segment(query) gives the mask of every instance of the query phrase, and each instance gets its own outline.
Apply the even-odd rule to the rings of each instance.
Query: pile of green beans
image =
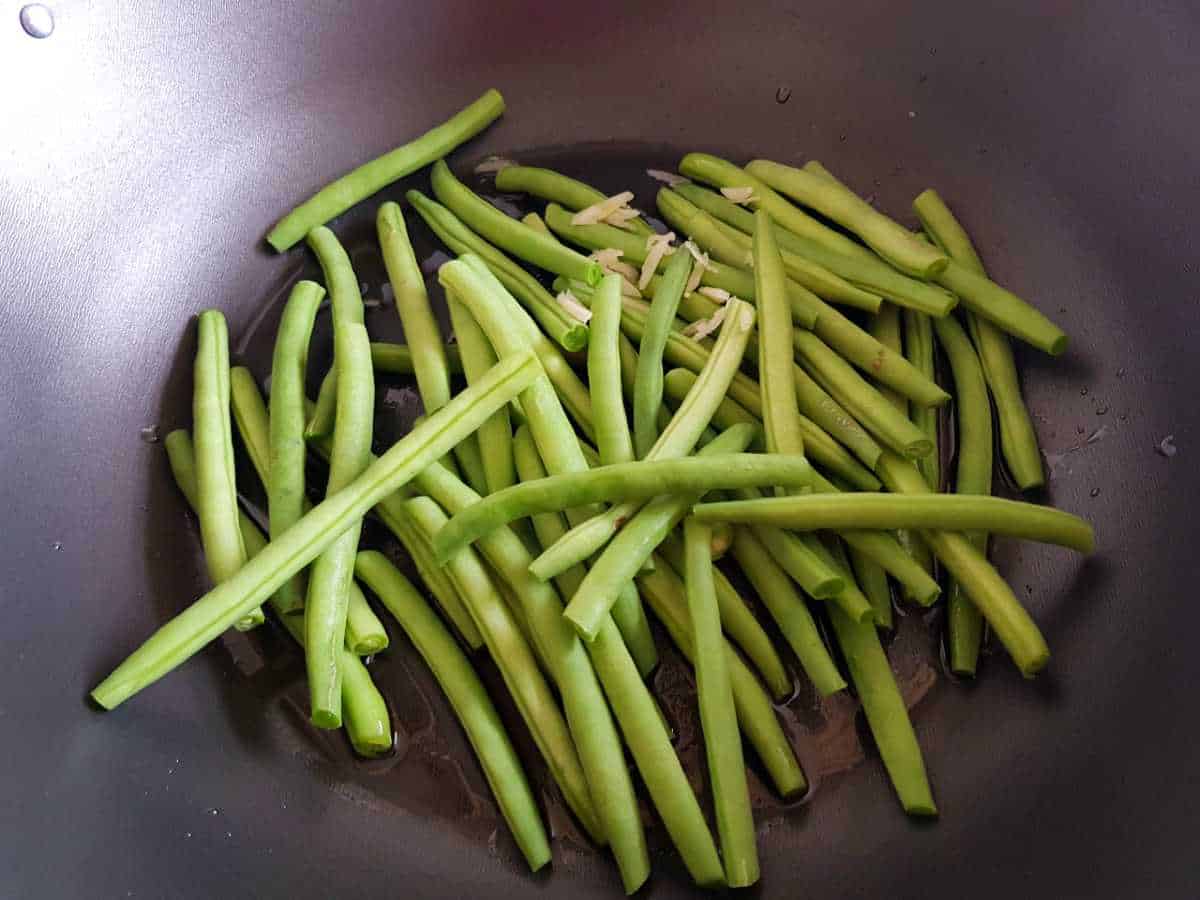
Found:
[[[932,189],[912,202],[924,231],[912,231],[873,207],[818,162],[737,164],[705,153],[687,153],[671,186],[610,185],[614,195],[552,169],[506,162],[495,170],[495,188],[538,201],[518,220],[490,203],[443,158],[503,114],[505,102],[494,89],[427,134],[337,179],[277,222],[266,241],[281,253],[304,240],[322,275],[291,286],[275,336],[269,374],[234,364],[223,313],[207,309],[198,316],[191,426],[166,435],[167,462],[186,505],[195,513],[210,589],[132,652],[90,695],[111,710],[188,659],[229,628],[282,627],[302,648],[313,724],[344,730],[355,753],[370,758],[393,750],[393,724],[369,662],[403,637],[420,653],[459,720],[502,816],[531,872],[551,862],[552,848],[538,800],[542,788],[517,756],[512,728],[523,728],[583,834],[611,853],[629,895],[650,878],[651,860],[632,768],[697,886],[748,887],[761,877],[743,738],[780,798],[797,798],[809,788],[794,744],[812,736],[786,733],[772,704],[852,690],[902,809],[913,817],[939,814],[920,747],[881,634],[918,625],[904,605],[930,606],[945,596],[946,666],[957,676],[976,677],[988,629],[1026,678],[1046,667],[1051,653],[1036,623],[986,556],[990,534],[1049,543],[1087,554],[1096,548],[1092,525],[1068,512],[992,494],[1001,462],[1022,491],[1046,484],[1033,421],[1021,394],[1010,337],[1057,356],[1067,336],[1032,305],[990,279],[966,230]],[[327,222],[388,185],[428,165],[433,198],[413,189],[377,207],[374,230],[406,343],[372,340],[352,259]],[[714,836],[654,692],[663,632],[694,671]],[[377,374],[413,377],[424,410],[409,434],[374,455]],[[366,515],[381,522],[412,560],[422,585],[411,583],[362,531]],[[265,493],[266,538],[248,513],[234,454],[240,446]],[[306,395],[310,342],[328,327],[335,352],[313,403]],[[409,233],[424,228],[456,258],[423,273]],[[663,239],[636,209],[611,210],[636,189],[678,234]],[[497,704],[475,666],[486,653],[511,701]],[[329,465],[323,493],[309,476],[309,450]],[[603,203],[604,220],[577,225],[576,213]],[[443,294],[452,335],[438,325]]]

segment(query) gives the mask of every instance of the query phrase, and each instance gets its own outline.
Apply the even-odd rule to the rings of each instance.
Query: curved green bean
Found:
[[[546,334],[566,350],[579,350],[587,346],[588,328],[565,311],[531,273],[475,233],[448,209],[418,191],[411,190],[406,193],[406,198],[439,239],[455,254],[473,253],[481,257],[493,272],[536,320]]]
[[[870,293],[887,297],[894,303],[926,312],[931,315],[946,315],[956,304],[956,298],[940,287],[904,275],[869,253],[864,256],[835,251],[810,238],[801,236],[776,219],[778,227],[777,239],[781,249],[825,267],[830,271]],[[752,212],[717,193],[692,183],[675,186],[676,192],[730,229],[747,236],[754,234],[754,217]],[[762,206],[774,217],[779,208],[777,204]],[[785,204],[785,208],[796,209],[778,198]]]
[[[601,463],[605,465],[627,462],[635,458],[633,441],[630,432],[622,391],[621,362],[619,349],[621,301],[619,275],[611,274],[605,276],[596,292],[592,308],[593,314],[588,350],[587,367],[595,431]]]
[[[949,262],[948,257],[936,248],[915,239],[907,230],[875,209],[839,182],[826,179],[800,169],[764,160],[754,160],[745,167],[746,172],[760,179],[772,188],[799,203],[812,209],[856,234],[882,257],[905,274],[928,280],[944,270]]]
[[[733,554],[735,559],[791,648],[820,696],[827,696],[845,688],[846,684],[824,644],[821,635],[804,599],[796,590],[791,579],[748,528],[734,528]]]
[[[954,489],[956,493],[972,495],[990,494],[993,478],[993,439],[991,410],[984,373],[967,334],[954,318],[934,321],[935,331],[950,363],[956,391],[957,443]],[[950,586],[948,597],[948,644],[951,668],[956,674],[971,675],[975,673],[983,629],[982,617],[971,603],[962,587],[956,583]],[[987,532],[975,532],[966,536],[979,552],[986,555]]]
[[[536,801],[516,753],[492,702],[470,663],[454,639],[407,579],[379,552],[365,551],[358,554],[355,570],[393,614],[433,673],[465,731],[503,815],[531,870],[536,871],[550,861],[551,851]]]
[[[555,202],[572,211],[580,211],[608,199],[603,193],[582,182],[546,168],[512,165],[505,168],[496,173],[496,187],[502,191],[512,193],[525,193],[551,202]],[[648,224],[638,216],[625,223],[631,231],[647,236],[654,233]]]
[[[445,122],[410,142],[358,167],[327,185],[276,223],[267,236],[267,242],[279,252],[287,250],[317,226],[324,224],[389,184],[437,160],[484,129],[503,113],[505,105],[501,94],[493,88]]]
[[[645,458],[658,437],[656,417],[661,406],[663,389],[663,352],[682,295],[692,269],[690,254],[681,251],[671,255],[661,280],[655,289],[646,320],[646,325],[638,347],[638,365],[633,398],[633,433],[636,458]],[[618,295],[618,322],[620,299]]]
[[[443,160],[438,160],[431,169],[431,185],[437,198],[467,226],[501,249],[539,268],[571,278],[576,278],[594,286],[598,284],[603,274],[600,265],[555,240],[531,230],[509,217],[473,192],[457,179]]]
[[[1015,481],[1023,491],[1044,485],[1044,470],[1036,433],[1022,397],[1011,346],[1005,333],[990,321],[968,310],[966,321],[996,407],[1001,451]],[[930,236],[956,263],[984,277],[986,271],[968,235],[936,192],[930,188],[914,199],[913,208]]]
[[[320,728],[335,728],[341,725],[341,675],[338,652],[345,642],[345,627],[351,581],[361,526],[360,519],[345,530],[315,561],[311,569],[305,607],[305,644],[312,722]],[[336,494],[361,475],[369,463],[373,433],[374,381],[366,329],[362,325],[344,320],[335,320],[335,364],[339,372],[337,413],[333,437],[327,495]]]
[[[718,830],[727,883],[731,887],[745,887],[757,881],[759,874],[754,825],[740,737],[727,663],[710,557],[711,529],[705,524],[690,519],[684,522],[687,603],[693,631],[694,663],[698,699]]]
[[[92,697],[102,706],[110,710],[182,663],[224,630],[272,595],[281,584],[318,556],[371,508],[437,460],[499,407],[516,397],[540,372],[535,356],[525,353],[499,362],[488,378],[456,395],[449,404],[402,438],[348,486],[324,500],[231,577],[163,625],[92,691]]]
[[[364,312],[359,281],[346,251],[334,233],[328,227],[318,226],[307,235],[306,241],[315,254],[323,272],[325,283],[330,301],[333,320],[363,324]]]
[[[366,757],[378,756],[391,750],[393,734],[387,705],[362,662],[351,650],[343,649],[340,665],[343,669],[342,698],[345,730],[357,754]],[[196,511],[197,495],[194,453],[191,438],[186,430],[176,430],[166,436],[164,443],[173,476],[190,507]],[[248,558],[256,557],[267,545],[267,539],[245,513],[239,510],[239,526]],[[284,613],[279,605],[278,591],[271,603],[281,622],[302,648],[304,643],[302,615]]]
[[[780,725],[768,694],[734,649],[726,642],[725,652],[739,727],[761,760],[777,792],[784,798],[797,797],[806,790],[807,784],[793,751]],[[695,647],[684,584],[665,561],[660,561],[651,572],[643,572],[637,580],[643,596],[656,616],[668,631],[672,640],[689,662],[695,663]]]
[[[273,350],[268,425],[268,478],[264,480],[268,501],[269,530],[274,537],[282,534],[303,515],[305,499],[305,379],[308,349],[317,309],[325,294],[324,288],[312,281],[300,281],[292,289],[282,315]],[[288,581],[276,596],[276,602],[285,614],[303,608],[306,585],[303,575],[297,575]]]

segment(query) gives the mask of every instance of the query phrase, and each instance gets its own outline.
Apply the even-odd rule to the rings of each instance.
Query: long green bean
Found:
[[[267,242],[279,252],[287,250],[317,226],[324,224],[389,184],[446,155],[452,150],[480,132],[503,113],[505,106],[501,95],[493,88],[445,122],[412,141],[358,167],[319,190],[316,194],[283,217],[271,230],[267,237]]]
[[[654,292],[647,316],[645,329],[638,347],[638,367],[633,398],[633,431],[635,452],[638,459],[645,458],[658,437],[656,418],[662,402],[663,386],[663,367],[662,358],[668,334],[671,329],[680,300],[692,269],[692,262],[689,253],[681,251],[672,254],[661,279]]]
[[[984,374],[969,337],[956,319],[948,317],[934,322],[935,331],[950,363],[956,391],[957,443],[954,489],[957,494],[990,494],[993,478],[993,440],[991,411]],[[974,675],[984,628],[982,618],[968,598],[963,587],[954,582],[948,592],[948,644],[951,669],[958,675]],[[986,556],[987,534],[981,531],[966,535],[976,549]]]
[[[872,558],[857,548],[848,544],[846,548],[854,577],[871,605],[874,621],[878,627],[890,630],[894,624],[894,614],[891,599],[891,593],[886,570]]]
[[[298,521],[304,511],[305,491],[305,398],[304,387],[308,349],[317,309],[325,294],[324,288],[312,281],[300,281],[293,288],[286,303],[277,334],[273,352],[268,433],[269,477],[264,484],[268,499],[269,531],[277,537]],[[303,575],[297,575],[287,582],[277,595],[276,602],[285,614],[303,608],[306,585]]]
[[[603,193],[582,182],[549,169],[517,165],[505,167],[496,174],[496,188],[502,191],[512,193],[526,193],[545,200],[558,203],[569,210],[577,212],[608,199]],[[629,230],[644,236],[654,233],[647,223],[638,216],[625,223]]]
[[[551,851],[536,801],[516,753],[492,702],[469,661],[451,635],[408,580],[379,552],[365,551],[358,554],[355,569],[397,619],[444,691],[472,746],[499,807],[531,870],[536,871],[551,860]]]
[[[467,226],[501,249],[539,268],[571,278],[577,278],[594,286],[598,284],[603,273],[598,263],[585,257],[555,240],[525,227],[518,221],[509,217],[473,192],[457,179],[443,160],[438,160],[431,169],[431,185],[437,198]]]
[[[756,214],[756,227],[752,254],[758,311],[760,317],[758,351],[759,382],[766,446],[769,452],[790,455],[804,455],[804,444],[800,422],[795,380],[792,376],[793,359],[791,314],[786,303],[786,291],[783,265],[774,236],[774,228],[768,214],[760,209]]]
[[[406,198],[438,238],[455,254],[473,253],[481,257],[493,272],[536,320],[546,334],[566,350],[579,350],[586,346],[588,338],[588,328],[565,311],[546,290],[533,274],[474,232],[447,208],[418,191],[411,190],[406,193]]]
[[[245,565],[246,554],[237,520],[237,494],[233,456],[230,403],[231,387],[227,326],[223,314],[217,310],[205,310],[198,318],[198,336],[194,370],[193,415],[195,434],[195,449],[199,506],[197,510],[205,559],[211,581],[218,586]],[[255,606],[236,622],[240,631],[255,627],[263,621],[262,611]]]
[[[845,683],[826,647],[804,599],[796,590],[791,580],[749,528],[737,527],[734,531],[733,553],[734,557],[795,654],[820,696],[827,696],[845,688]]]
[[[345,627],[350,585],[361,527],[361,520],[351,524],[315,561],[311,569],[305,607],[305,642],[312,722],[319,727],[335,728],[341,725],[339,648],[345,643]],[[361,475],[368,465],[373,432],[374,380],[370,359],[369,342],[365,327],[348,320],[334,320],[335,364],[339,372],[337,412],[333,437],[327,495],[336,494]]]
[[[853,683],[885,767],[905,811],[913,816],[936,816],[937,812],[928,781],[924,763],[908,713],[873,622],[854,622],[835,607],[830,609],[830,619]]]
[[[603,698],[587,688],[599,676],[630,751],[655,806],[692,877],[701,884],[717,884],[722,878],[721,866],[704,818],[650,695],[615,625],[607,625],[587,650],[561,615],[563,609],[553,587],[529,574],[530,555],[508,527],[493,530],[479,541],[478,548],[513,588],[523,605],[535,639],[544,646],[543,657],[550,661],[551,672],[562,692],[569,722],[591,784],[592,776],[585,747],[602,739],[607,710]],[[417,484],[453,515],[481,499],[445,471],[428,470],[419,475]],[[599,764],[621,769],[619,745],[614,759],[599,759]],[[606,713],[598,724],[591,718]]]
[[[881,449],[879,444],[839,402],[801,366],[795,364],[792,370],[796,386],[797,399],[801,412],[812,419],[819,427],[847,448],[869,468],[873,468]]]
[[[902,355],[903,349],[901,318],[901,308],[894,303],[888,302],[881,305],[879,312],[871,319],[868,329],[870,334],[892,353]],[[878,389],[881,395],[902,413],[907,414],[908,405],[905,396],[889,387],[881,385]]]
[[[253,375],[246,367],[234,366],[229,370],[230,394],[230,410],[244,449],[264,487],[269,487],[270,443],[269,414]]]
[[[533,654],[506,603],[500,596],[481,560],[472,548],[464,548],[449,561],[446,568],[478,629],[533,740],[570,808],[592,837],[602,843],[605,835],[589,792],[588,783],[565,720]],[[446,522],[446,515],[434,501],[427,497],[418,497],[405,502],[406,512],[425,538],[429,539]]]
[[[594,299],[588,350],[587,367],[597,445],[602,465],[608,465],[630,461],[635,458],[633,440],[631,436],[622,391],[621,364],[619,351],[621,302],[619,274],[609,274],[602,280]]]
[[[909,361],[928,377],[932,377],[935,369],[932,317],[910,310],[903,310],[902,315],[905,354]],[[938,417],[935,409],[912,404],[910,410],[911,421],[926,437],[930,445],[930,451],[918,458],[917,467],[935,492],[939,490],[941,477],[938,447]]]
[[[347,487],[327,498],[225,582],[215,587],[159,629],[94,689],[91,696],[102,706],[110,710],[182,663],[224,630],[270,597],[281,584],[318,556],[372,507],[441,457],[499,407],[516,397],[540,372],[535,356],[526,353],[502,360],[484,380],[458,394],[449,404],[402,438]]]
[[[962,307],[990,321],[1003,331],[1026,342],[1052,356],[1059,356],[1065,351],[1068,341],[1066,334],[1042,313],[1026,301],[982,275],[952,260],[946,269],[936,276],[939,283],[959,296]]]
[[[724,646],[739,727],[761,760],[777,792],[784,798],[799,796],[808,786],[793,751],[780,725],[768,694],[732,646],[726,642]],[[694,664],[696,652],[684,583],[665,562],[659,562],[652,572],[643,572],[637,580],[643,596],[656,616],[660,620],[683,655]]]
[[[985,318],[967,309],[965,318],[991,394],[995,402],[1000,433],[1000,448],[1013,478],[1023,491],[1044,485],[1044,471],[1036,434],[1022,396],[1010,343],[1004,331]],[[935,191],[930,188],[914,199],[913,207],[929,235],[957,263],[983,277],[986,271],[967,233]]]
[[[313,229],[307,236],[306,241],[316,256],[322,270],[331,306],[332,317],[335,322],[342,320],[363,325],[364,312],[359,281],[346,251],[334,233],[328,227],[320,226]]]
[[[355,752],[364,757],[378,756],[392,749],[392,729],[387,705],[362,662],[351,650],[343,649],[340,664],[343,670],[342,695],[344,726]],[[191,437],[186,430],[175,430],[165,437],[164,444],[174,479],[189,505],[195,512],[198,500],[196,484],[195,459]],[[248,558],[256,557],[267,545],[267,539],[245,513],[239,510],[239,527]],[[271,603],[280,621],[303,648],[304,642],[302,616],[285,613],[279,606],[278,591]]]
[[[944,315],[955,305],[956,299],[942,288],[904,275],[869,253],[843,252],[836,251],[813,239],[799,235],[777,217],[781,205],[768,201],[763,206],[775,219],[779,226],[777,238],[782,249],[818,264],[871,293],[884,296],[900,305],[918,309],[933,315]],[[747,236],[752,235],[754,228],[754,213],[718,194],[696,184],[686,183],[673,188],[683,197],[728,227]],[[800,211],[775,195],[783,205],[784,215]],[[849,247],[863,250],[852,242]],[[775,194],[767,188],[768,194]]]
[[[758,178],[775,190],[846,228],[856,234],[882,257],[902,272],[926,280],[936,276],[948,266],[949,258],[936,248],[915,239],[906,229],[876,210],[839,182],[831,181],[800,169],[764,160],[754,160],[745,167],[746,172]]]
[[[688,519],[684,524],[686,564],[686,595],[693,633],[694,663],[698,699],[718,830],[727,883],[731,887],[744,887],[757,882],[759,874],[754,825],[740,737],[726,657],[710,557],[711,531],[707,525]]]

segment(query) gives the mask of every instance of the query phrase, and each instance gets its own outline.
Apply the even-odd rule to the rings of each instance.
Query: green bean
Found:
[[[732,380],[744,351],[745,344],[754,322],[754,310],[748,304],[736,299],[730,301],[720,335],[694,386],[647,455],[645,459],[668,459],[686,455],[691,452]],[[585,559],[601,548],[621,525],[637,512],[638,504],[620,504],[574,528],[564,539],[542,553],[534,563],[532,571],[539,578],[548,579],[569,566]]]
[[[904,228],[872,207],[839,182],[831,181],[800,169],[764,160],[754,160],[745,167],[746,172],[758,178],[775,190],[846,228],[857,235],[881,256],[902,272],[926,280],[936,276],[946,268],[949,258],[933,247],[917,240]]]
[[[767,450],[772,453],[803,455],[804,445],[800,422],[795,380],[792,376],[793,360],[791,315],[785,301],[786,288],[782,261],[774,237],[774,229],[767,212],[760,210],[756,213],[756,228],[752,253],[757,302],[760,317],[759,364],[759,382]]]
[[[594,286],[598,284],[603,274],[599,264],[566,247],[553,239],[530,230],[479,197],[456,178],[444,161],[438,160],[431,169],[431,184],[436,197],[466,225],[502,250],[544,270],[581,280]]]
[[[357,754],[365,757],[378,756],[392,749],[392,729],[387,705],[363,664],[353,652],[343,648],[340,664],[343,670],[342,697],[345,730]],[[194,512],[197,507],[195,460],[191,438],[186,430],[176,430],[166,436],[164,443],[174,480]],[[238,510],[239,527],[248,558],[256,557],[267,545],[267,539],[245,513]],[[304,642],[302,615],[286,614],[280,607],[278,592],[270,601],[282,624],[303,648]]]
[[[714,807],[727,883],[731,887],[745,887],[758,881],[759,871],[753,818],[732,689],[724,649],[726,645],[722,633],[710,558],[711,532],[707,525],[689,519],[684,524],[686,564],[686,595],[693,636],[695,678]]]
[[[987,559],[963,535],[950,532],[925,530],[920,535],[956,581],[961,584],[969,597],[1005,647],[1024,676],[1031,677],[1049,661],[1049,650],[1037,626]],[[905,500],[928,493],[928,487],[915,469],[890,453],[881,457],[878,473],[890,491],[906,494]],[[995,498],[947,496],[940,498],[954,503],[998,503]],[[1086,541],[1091,534],[1065,522],[1060,527],[1078,529],[1081,550],[1091,546]],[[997,519],[993,515],[982,524],[990,531],[999,532]]]
[[[780,566],[811,596],[817,599],[827,599],[836,596],[844,587],[844,579],[824,563],[813,550],[813,544],[772,525],[754,525],[752,529],[756,537],[767,549]],[[755,499],[761,498],[763,494],[753,489],[745,489],[737,492],[739,496]],[[723,501],[719,504],[699,504],[694,510],[737,501]]]
[[[345,625],[354,560],[361,529],[361,520],[350,525],[315,561],[311,569],[305,607],[306,659],[310,692],[311,719],[320,728],[335,728],[341,725],[340,698],[341,673],[338,664],[338,650],[345,643]],[[340,492],[368,467],[373,429],[374,381],[365,326],[346,320],[334,320],[335,364],[339,372],[337,412],[332,445],[327,496]]]
[[[325,294],[324,288],[312,281],[300,281],[292,289],[281,319],[273,352],[268,433],[268,477],[263,481],[267,491],[270,534],[279,536],[303,516],[305,500],[305,400],[304,387],[308,349],[317,309]],[[301,574],[287,581],[277,595],[276,602],[284,613],[295,612],[303,607],[306,584]]]
[[[604,833],[591,798],[586,777],[565,720],[529,646],[504,600],[500,596],[481,560],[472,548],[465,548],[450,560],[446,568],[478,629],[533,740],[571,810],[593,838],[603,843]],[[405,503],[407,514],[427,541],[446,521],[445,513],[429,497],[418,497]]]
[[[728,229],[706,212],[697,207],[678,193],[663,187],[658,193],[657,206],[668,223],[689,235],[696,243],[726,264],[744,269],[751,266],[752,241],[736,229]],[[805,290],[830,300],[874,313],[880,305],[881,297],[855,286],[823,266],[780,248],[781,264],[788,277]]]
[[[317,226],[306,236],[307,243],[313,251],[322,269],[330,301],[333,320],[363,324],[364,314],[359,280],[353,269],[348,254],[334,233],[324,226]]]
[[[881,396],[878,391],[816,336],[798,330],[794,336],[794,343],[805,369],[832,396],[868,431],[886,445],[909,458],[927,457],[932,451],[933,443],[925,433]],[[926,411],[936,419],[936,411],[931,408],[919,406],[915,409]]]
[[[326,437],[332,433],[336,411],[336,397],[337,393],[336,370],[332,364],[320,385],[317,398],[306,422],[304,433],[306,439],[317,439]]]
[[[726,643],[725,652],[739,726],[743,734],[756,751],[778,793],[785,798],[799,796],[807,787],[807,783],[777,718],[769,696],[732,646]],[[643,596],[656,616],[660,620],[683,655],[694,664],[696,651],[684,584],[665,562],[660,562],[651,573],[641,573],[637,580]]]
[[[966,321],[996,407],[1000,434],[1000,448],[1013,478],[1023,491],[1044,485],[1044,471],[1036,434],[1022,397],[1011,346],[1004,332],[989,320],[968,309]],[[945,250],[953,261],[981,276],[987,276],[984,267],[967,234],[935,191],[930,189],[918,196],[912,206],[932,239]]]
[[[365,551],[358,555],[355,569],[393,614],[433,673],[465,731],[503,815],[531,870],[536,871],[550,861],[551,853],[548,840],[535,799],[520,762],[496,710],[483,685],[455,640],[425,603],[410,582],[379,552]]]
[[[406,193],[406,198],[439,239],[455,254],[473,253],[481,257],[493,272],[536,320],[546,334],[566,350],[579,350],[586,346],[588,338],[587,326],[570,316],[545,289],[532,274],[474,232],[447,208],[418,191],[412,190]]]
[[[863,593],[867,598],[872,608],[874,623],[880,628],[891,630],[894,626],[894,616],[891,598],[891,593],[886,571],[881,565],[857,548],[847,545],[847,551],[853,574]]]
[[[846,687],[845,683],[826,647],[804,599],[796,590],[790,578],[748,528],[734,528],[734,557],[795,654],[820,696],[828,696]]]
[[[1059,356],[1065,351],[1068,339],[1065,333],[1042,313],[1026,301],[987,278],[952,260],[945,270],[936,276],[939,283],[959,296],[962,306],[980,317],[988,320],[1003,331],[1053,356]]]
[[[270,446],[269,435],[269,415],[253,376],[247,368],[235,365],[229,370],[230,392],[230,409],[244,448],[264,487],[269,487]],[[250,402],[246,402],[247,397],[251,398]]]
[[[512,430],[509,411],[506,406],[492,416],[481,428],[474,442],[479,451],[484,478],[484,489],[478,492],[486,494],[501,490],[516,483],[516,474],[512,448]],[[447,291],[446,298],[453,328],[461,354],[468,383],[482,378],[497,360],[497,356],[489,340],[471,314],[451,291]]]
[[[954,489],[958,494],[990,494],[993,477],[993,440],[991,412],[983,370],[965,330],[954,318],[948,318],[934,322],[935,331],[950,363],[956,389],[957,443]],[[953,583],[948,594],[948,644],[951,668],[956,674],[972,676],[975,672],[983,631],[982,617],[968,599],[962,586]],[[976,532],[966,535],[978,552],[986,555],[987,532]]]
[[[731,642],[740,649],[757,671],[773,699],[778,702],[785,700],[793,691],[793,682],[770,638],[741,595],[717,565],[713,565],[713,574],[722,625]],[[665,538],[657,551],[680,577],[684,576],[686,569],[684,545],[677,528]]]
[[[906,309],[902,314],[905,354],[909,361],[927,376],[932,377],[934,372],[934,340],[931,317]],[[911,420],[929,440],[930,451],[917,460],[918,469],[934,491],[940,490],[940,465],[938,447],[938,425],[936,409],[921,407],[914,404],[910,412]]]
[[[449,373],[445,358],[443,339],[429,303],[424,280],[409,239],[403,215],[398,204],[390,201],[380,205],[376,219],[377,234],[386,271],[393,289],[396,310],[409,346],[419,351],[413,359],[418,390],[426,413],[434,412],[447,402],[450,396]]]
[[[376,373],[397,374],[415,374],[414,355],[409,345],[391,342],[371,342],[372,362]],[[462,364],[457,345],[449,344],[442,347],[442,351],[448,371],[452,374],[462,374]]]
[[[801,412],[809,417],[822,429],[848,449],[869,468],[873,468],[880,452],[880,445],[838,401],[801,366],[795,365],[793,369],[798,404]]]
[[[237,499],[230,419],[231,376],[229,366],[227,324],[219,310],[205,310],[198,318],[198,338],[194,369],[193,417],[195,423],[198,496],[199,502],[197,512],[208,573],[215,586],[224,582],[245,565],[246,554],[237,520]],[[262,610],[254,606],[236,624],[240,631],[254,628],[263,621]]]
[[[664,538],[682,519],[704,491],[703,487],[685,493],[657,495],[619,528],[612,540],[595,561],[567,605],[564,615],[587,642],[593,640],[621,585],[630,581]],[[701,455],[720,458],[729,453],[744,451],[754,433],[752,429],[734,429],[720,435],[700,451]]]
[[[521,222],[527,226],[538,232],[548,236],[554,236],[539,214],[535,212],[530,212],[521,217]]]
[[[368,656],[385,650],[389,645],[389,639],[385,628],[370,606],[358,585],[352,580],[349,585],[349,595],[345,631],[345,646],[358,656]]]
[[[879,312],[869,322],[869,333],[893,354],[903,354],[901,318],[901,308],[894,303],[890,302],[881,305]],[[908,406],[906,397],[888,386],[879,386],[878,391],[886,399],[901,413],[907,414]]]
[[[633,420],[636,458],[645,458],[658,437],[656,416],[661,406],[663,389],[663,370],[662,357],[668,334],[674,321],[677,308],[692,269],[692,260],[686,252],[675,252],[668,262],[661,281],[656,288],[648,311],[645,329],[638,348],[638,366],[633,399]]]
[[[852,242],[849,249],[833,250],[817,240],[799,235],[779,215],[794,221],[794,213],[804,214],[766,187],[766,196],[774,195],[777,204],[768,199],[763,206],[779,225],[777,237],[781,249],[823,266],[853,284],[871,293],[887,297],[894,303],[926,312],[932,315],[945,315],[956,304],[956,298],[939,287],[904,275]],[[754,214],[717,193],[691,183],[677,186],[673,189],[686,199],[728,227],[746,235],[752,235],[754,228]],[[731,165],[734,172],[741,172]]]
[[[605,276],[596,292],[588,351],[587,366],[597,444],[602,464],[608,465],[630,461],[635,458],[622,392],[620,355],[619,350],[621,300],[619,275],[611,274]]]
[[[586,748],[606,740],[611,725],[603,699],[592,688],[598,675],[644,783],[692,877],[704,885],[721,881],[721,866],[702,813],[644,683],[615,625],[607,625],[587,650],[562,617],[562,608],[553,586],[529,575],[529,553],[509,528],[494,529],[479,541],[478,548],[510,585],[523,604],[534,638],[544,646],[543,654],[562,693],[571,730],[592,784]],[[419,476],[417,484],[453,515],[481,499],[446,472],[429,469]],[[619,744],[609,759],[597,752],[597,765],[623,771]],[[602,793],[598,795],[611,801],[615,795]]]
[[[505,106],[502,96],[493,88],[446,121],[412,141],[358,167],[327,185],[276,223],[267,236],[267,241],[276,251],[283,252],[293,246],[315,227],[324,224],[386,186],[442,157],[483,130],[503,113]]]
[[[937,809],[931,793],[921,752],[907,711],[874,624],[854,622],[837,608],[830,608],[830,619],[853,683],[885,767],[905,811],[913,816],[937,816]]]
[[[106,709],[112,709],[186,660],[220,633],[272,595],[281,584],[314,559],[371,508],[429,466],[502,405],[509,402],[540,373],[535,357],[527,353],[500,361],[488,378],[456,395],[449,404],[398,441],[350,485],[327,498],[226,581],[218,585],[164,625],[93,690],[93,698]]]
[[[524,193],[559,204],[568,209],[577,212],[608,199],[605,194],[584,183],[549,169],[516,165],[506,167],[496,173],[496,187],[502,191],[512,193]],[[647,236],[655,232],[638,216],[625,223],[630,231]]]

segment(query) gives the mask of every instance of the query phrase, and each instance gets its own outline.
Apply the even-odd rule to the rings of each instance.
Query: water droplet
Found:
[[[1156,452],[1167,458],[1173,457],[1177,454],[1178,450],[1174,443],[1174,434],[1165,437],[1156,447]]]
[[[1122,367],[1117,369],[1115,374],[1119,378],[1124,377],[1126,370]]]
[[[1086,429],[1082,426],[1077,426],[1076,430],[1078,434],[1084,434],[1085,430]]]
[[[19,12],[19,20],[25,32],[33,38],[42,39],[49,37],[52,33],[55,25],[52,12],[47,6],[39,3],[25,5]]]
[[[910,110],[908,113],[908,118],[910,119],[914,119],[918,116],[917,115],[916,111]]]
[[[189,838],[189,840],[192,836],[192,832],[189,831],[185,833],[185,838]]]
[[[229,831],[226,832],[226,837],[227,839],[232,837],[232,833]]]
[[[61,541],[54,541],[51,548],[55,551],[61,552],[64,546]]]
[[[1092,498],[1098,497],[1100,494],[1100,488],[1096,487],[1091,489],[1090,494]]]
[[[1101,416],[1105,415],[1109,412],[1110,408],[1107,404],[1101,403],[1096,406],[1095,412],[1097,416]]]
[[[159,429],[157,425],[153,425],[145,427],[140,430],[140,439],[145,443],[151,444],[158,443],[160,439]]]
[[[843,133],[839,135],[839,142],[843,142],[844,143],[847,139],[847,135]]]
[[[1080,391],[1080,395],[1083,396],[1087,396],[1089,392],[1087,387],[1083,387]]]
[[[776,102],[780,104],[785,104],[790,99],[791,93],[791,89],[788,87],[782,86],[777,89],[775,96]]]
[[[208,813],[212,816],[217,816],[220,812],[219,808],[209,808]]]

